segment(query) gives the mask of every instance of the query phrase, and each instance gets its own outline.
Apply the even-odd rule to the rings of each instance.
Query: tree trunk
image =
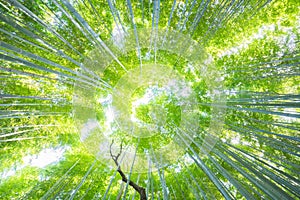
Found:
[[[141,189],[139,193],[140,195],[140,200],[147,200],[146,192],[144,188],[141,187]]]

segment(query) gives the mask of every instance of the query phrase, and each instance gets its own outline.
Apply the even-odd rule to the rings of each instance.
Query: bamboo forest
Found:
[[[277,200],[300,199],[300,0],[63,0],[0,0],[0,200],[38,199],[47,200],[73,199],[84,200],[173,200],[272,199]]]

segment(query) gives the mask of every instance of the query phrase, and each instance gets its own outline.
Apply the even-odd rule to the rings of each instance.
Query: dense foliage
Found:
[[[131,199],[138,198],[136,191],[127,184],[123,183],[109,154],[109,146],[114,141],[114,151],[118,151],[121,140],[130,155],[121,161],[127,177],[146,189],[147,199],[300,199],[300,76],[299,72],[300,4],[298,0],[263,1],[245,0],[231,1],[205,0],[167,1],[71,0],[0,0],[0,199]]]

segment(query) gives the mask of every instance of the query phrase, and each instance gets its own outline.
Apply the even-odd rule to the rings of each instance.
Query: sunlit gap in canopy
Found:
[[[237,42],[238,46],[231,47],[230,49],[223,49],[217,50],[218,52],[218,57],[221,58],[225,56],[229,56],[233,54],[239,54],[242,50],[246,49],[254,42],[258,40],[273,40],[281,47],[282,51],[278,52],[277,55],[279,59],[284,53],[287,48],[289,52],[291,52],[295,51],[297,47],[296,42],[297,44],[297,37],[292,28],[280,25],[282,20],[283,19],[279,19],[277,23],[277,24],[262,25],[258,30],[247,38],[244,38],[244,40]],[[269,32],[273,32],[277,29],[283,33],[275,37],[269,37]],[[300,20],[298,20],[298,27],[300,24]]]
[[[22,163],[16,163],[16,166],[9,169],[4,170],[1,175],[1,179],[3,180],[15,175],[18,171],[20,171],[24,168],[29,166],[30,167],[35,167],[43,169],[44,168],[50,165],[54,165],[64,159],[64,153],[69,150],[70,150],[71,147],[67,146],[57,146],[59,147],[52,148],[48,148],[44,149],[37,154],[35,155],[28,155],[24,157],[23,156]]]
[[[300,199],[299,162],[300,143],[299,84],[299,4],[297,0],[264,1],[250,0],[173,0],[167,1],[155,0],[149,1],[47,0],[5,0],[0,2],[0,52],[0,178],[0,199],[141,199],[187,200],[202,199],[285,199]]]

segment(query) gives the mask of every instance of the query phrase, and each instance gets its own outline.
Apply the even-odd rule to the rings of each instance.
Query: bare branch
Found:
[[[126,183],[128,182],[128,180],[126,176],[121,169],[121,168],[118,162],[118,159],[122,152],[123,148],[123,141],[122,139],[120,146],[120,150],[118,154],[116,156],[112,154],[112,146],[114,142],[113,140],[110,146],[110,154],[113,160],[118,168],[117,170],[121,177],[122,177],[122,181]],[[147,200],[147,198],[145,188],[142,187],[133,182],[134,181],[129,180],[129,185],[135,189],[140,195],[140,200]]]
[[[110,154],[113,159],[114,157],[112,153],[112,146],[114,142],[114,141],[113,139],[110,145]]]
[[[115,155],[115,157],[117,161],[122,152],[123,148],[123,139],[121,142],[119,154],[118,153],[116,157]]]

